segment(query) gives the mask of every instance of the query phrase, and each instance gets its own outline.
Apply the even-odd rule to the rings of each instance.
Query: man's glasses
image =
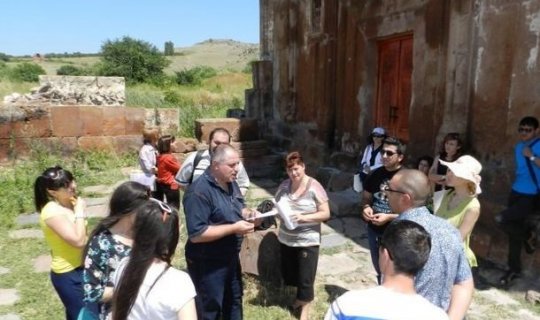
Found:
[[[518,127],[518,132],[521,133],[530,133],[535,129],[531,128],[520,127],[519,129]]]
[[[381,155],[385,156],[390,157],[398,153],[390,150],[382,150],[381,153]]]
[[[167,204],[157,199],[153,198],[149,198],[149,200],[150,200],[157,203],[160,207],[162,211],[162,217],[164,223],[166,221],[168,216],[170,216],[173,212],[172,208]]]
[[[387,193],[389,192],[393,192],[403,194],[407,194],[407,193],[402,191],[393,189],[387,184],[382,184],[380,190]]]

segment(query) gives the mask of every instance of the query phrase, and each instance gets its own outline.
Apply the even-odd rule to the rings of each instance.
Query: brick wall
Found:
[[[142,143],[141,134],[145,124],[146,110],[143,108],[85,106],[46,106],[44,107],[11,107],[11,112],[5,112],[0,120],[0,161],[5,161],[15,157],[22,157],[27,156],[33,145],[43,146],[56,149],[68,154],[76,149],[87,150],[113,150],[121,152],[126,152],[138,149]]]

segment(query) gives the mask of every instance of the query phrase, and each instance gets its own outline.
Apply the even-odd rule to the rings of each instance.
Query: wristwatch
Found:
[[[532,162],[534,162],[536,158],[533,154],[530,158],[529,156],[529,160]]]

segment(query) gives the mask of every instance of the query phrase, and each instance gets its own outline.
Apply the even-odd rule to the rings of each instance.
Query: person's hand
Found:
[[[290,216],[291,221],[297,223],[297,224],[300,223],[307,222],[305,221],[304,220],[304,215],[300,213],[296,213],[291,215]]]
[[[388,214],[381,213],[377,213],[373,215],[371,220],[374,225],[381,226],[391,221],[391,216]]]
[[[249,222],[244,220],[241,220],[234,223],[234,225],[236,232],[234,232],[238,235],[246,235],[246,234],[254,232],[254,223]]]
[[[529,147],[525,147],[522,152],[523,154],[526,158],[531,158],[529,157],[533,156],[533,154],[530,148]]]
[[[76,197],[78,198],[74,198],[74,209],[75,217],[84,218],[86,217],[85,213],[86,205],[85,200],[80,197]]]
[[[244,219],[249,220],[254,220],[257,214],[257,210],[248,208],[243,208],[241,213]]]
[[[373,216],[373,210],[371,206],[365,206],[362,211],[362,218],[367,222],[371,221]]]

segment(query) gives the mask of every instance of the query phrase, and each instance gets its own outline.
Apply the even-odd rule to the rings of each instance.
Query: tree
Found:
[[[126,36],[119,40],[112,41],[108,40],[101,46],[102,66],[100,74],[107,76],[122,76],[129,82],[144,82],[155,77],[159,77],[163,75],[163,70],[170,62],[160,53],[156,47],[145,41],[133,39]]]
[[[164,45],[164,55],[169,56],[175,55],[174,54],[174,45],[172,41],[166,41]]]

